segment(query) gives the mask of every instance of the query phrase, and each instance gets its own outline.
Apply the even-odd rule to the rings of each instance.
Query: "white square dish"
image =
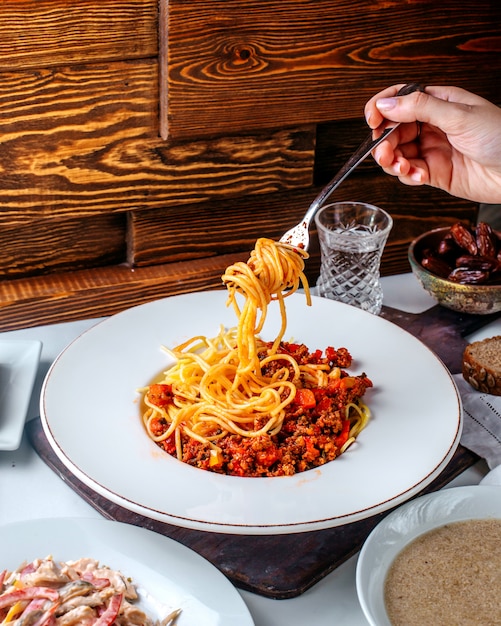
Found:
[[[35,380],[41,353],[42,343],[36,340],[0,340],[0,450],[16,450],[20,444],[27,412]]]

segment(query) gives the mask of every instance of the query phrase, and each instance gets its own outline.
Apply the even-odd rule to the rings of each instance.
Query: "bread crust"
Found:
[[[475,389],[481,392],[501,396],[501,335],[471,343],[464,349],[462,364],[462,374],[464,379]]]

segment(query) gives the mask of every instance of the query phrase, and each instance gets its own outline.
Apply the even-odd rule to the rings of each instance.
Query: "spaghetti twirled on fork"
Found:
[[[312,396],[316,393],[315,407],[329,392],[343,393],[349,410],[329,416],[329,428],[347,431],[345,422],[349,421],[350,429],[342,444],[338,441],[330,455],[341,452],[364,426],[369,416],[368,408],[358,400],[371,383],[367,377],[350,377],[340,368],[351,364],[351,358],[346,350],[329,348],[325,358],[317,351],[311,355],[305,346],[285,343],[283,339],[287,325],[285,299],[303,285],[308,305],[311,301],[304,269],[304,260],[308,255],[285,244],[262,238],[258,239],[247,263],[239,262],[227,268],[222,278],[228,290],[227,306],[233,306],[238,319],[238,325],[229,329],[221,328],[217,337],[196,336],[173,349],[165,349],[177,361],[158,383],[149,386],[145,391],[143,420],[149,436],[168,452],[199,467],[240,475],[270,475],[291,474],[311,466],[311,461],[303,468],[277,447],[285,421],[300,410],[312,412]],[[281,318],[281,327],[274,342],[264,342],[258,337],[265,323],[268,307],[273,300],[279,303]],[[317,465],[330,459],[328,452],[312,464]],[[238,295],[243,296],[243,306],[238,301]]]

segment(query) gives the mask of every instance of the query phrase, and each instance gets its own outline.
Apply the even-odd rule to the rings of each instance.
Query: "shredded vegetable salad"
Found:
[[[83,558],[76,561],[56,562],[51,556],[21,565],[16,571],[0,570],[0,624],[14,626],[165,626],[174,624],[179,611],[174,611],[160,621],[149,618],[137,605],[138,597],[135,585],[120,572],[101,565],[95,559]]]

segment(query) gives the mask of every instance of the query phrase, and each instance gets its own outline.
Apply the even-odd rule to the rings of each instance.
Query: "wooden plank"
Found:
[[[2,0],[0,7],[0,71],[16,69],[45,68],[61,65],[154,57],[158,56],[158,9],[156,0],[114,0],[110,2],[91,0],[80,0],[76,2],[57,0]]]
[[[222,288],[221,276],[227,266],[237,261],[246,261],[253,246],[254,242],[245,250],[243,245],[240,251],[197,259],[132,268],[126,265],[103,267],[18,279],[0,281],[0,331],[4,331],[46,324],[111,315],[127,308],[163,297],[208,289]],[[418,218],[414,221],[394,214],[395,226],[383,255],[381,271],[385,275],[410,271],[407,260],[407,248],[415,232],[421,231],[436,224],[450,224],[457,218],[437,218],[430,211],[424,221]],[[311,256],[306,263],[306,275],[311,285],[315,284],[319,269],[320,259],[317,240],[313,238],[310,251]]]
[[[253,205],[251,218],[247,199],[235,199],[226,223],[224,219],[225,208],[216,203],[202,207],[206,215],[212,215],[214,229],[203,232],[203,222],[193,214],[190,228],[179,226],[172,213],[152,212],[134,214],[131,222],[137,247],[138,267],[120,265],[57,273],[41,276],[0,281],[0,330],[4,330],[109,315],[134,305],[171,295],[221,287],[220,277],[228,265],[238,260],[246,261],[257,236],[278,237],[302,216],[305,202],[315,190],[298,191],[302,199],[294,207],[285,194],[272,194],[266,197],[254,196],[262,203]],[[408,188],[388,177],[363,181],[365,175],[346,180],[343,188],[333,194],[333,199],[367,199],[391,211],[395,224],[382,258],[382,275],[408,272],[407,251],[410,241],[421,232],[436,226],[451,224],[458,219],[475,219],[476,206],[442,193],[440,215],[436,210],[437,192],[429,188]],[[318,275],[320,259],[317,240],[313,234],[306,272],[309,282],[314,284]],[[198,242],[205,249],[203,258],[195,258],[197,239],[208,235],[211,240]],[[178,239],[189,248],[190,260],[172,260],[183,258]],[[154,244],[147,240],[153,223],[155,238]],[[222,229],[228,228],[229,238],[217,234]],[[261,231],[259,224],[266,224],[266,232]],[[220,236],[222,245],[216,244]],[[143,267],[140,263],[151,263]]]
[[[256,239],[262,237],[277,239],[287,230],[301,219],[305,211],[320,189],[316,187],[307,189],[266,195],[228,199],[224,201],[202,203],[183,207],[182,211],[169,208],[131,213],[129,217],[128,262],[139,267],[157,263],[166,263],[198,258],[204,258],[251,249]],[[458,220],[471,221],[476,218],[477,208],[473,203],[454,198],[448,194],[426,187],[417,188],[404,186],[394,179],[384,175],[377,170],[374,174],[353,174],[331,197],[332,201],[348,199],[371,202],[388,210],[395,217],[395,224],[389,239],[390,245],[398,247],[398,254],[392,265],[398,264],[401,271],[405,271],[408,244],[420,233]],[[313,241],[316,230],[312,227]]]
[[[347,120],[322,123],[317,126],[317,136],[315,154],[315,163],[314,180],[316,185],[325,185],[350,157],[362,141],[366,139],[370,132],[363,116],[355,120]],[[372,157],[368,157],[356,168],[357,175],[363,172],[374,175],[381,175],[381,169]]]
[[[122,265],[12,280],[0,280],[0,331],[110,315],[135,305],[176,294],[221,287],[220,277],[227,265],[237,260],[246,260],[248,255],[219,256],[211,260],[192,261],[187,263],[160,265],[143,268],[132,268]]]
[[[125,261],[126,253],[126,216],[122,214],[108,214],[85,219],[51,220],[40,220],[29,225],[3,224],[0,230],[0,278],[12,278],[24,276],[44,274],[57,271],[61,272],[95,266],[114,265]]]
[[[501,100],[497,82],[484,80],[501,61],[501,4],[486,0],[466,4],[451,0],[423,0],[411,2],[374,2],[370,0],[319,0],[315,3],[292,0],[235,0],[231,2],[224,0],[160,0],[161,136],[179,138],[219,134],[359,117],[368,98],[387,85],[408,80],[420,81],[427,84],[454,84],[468,88],[497,102]]]
[[[26,224],[35,219],[54,217],[62,218],[185,204],[214,198],[270,192],[309,185],[312,179],[315,127],[278,129],[268,133],[211,139],[178,144],[163,141],[158,135],[158,104],[157,63],[151,60],[135,61],[0,74],[3,93],[9,96],[0,99],[0,135],[3,141],[0,156],[0,222]]]

